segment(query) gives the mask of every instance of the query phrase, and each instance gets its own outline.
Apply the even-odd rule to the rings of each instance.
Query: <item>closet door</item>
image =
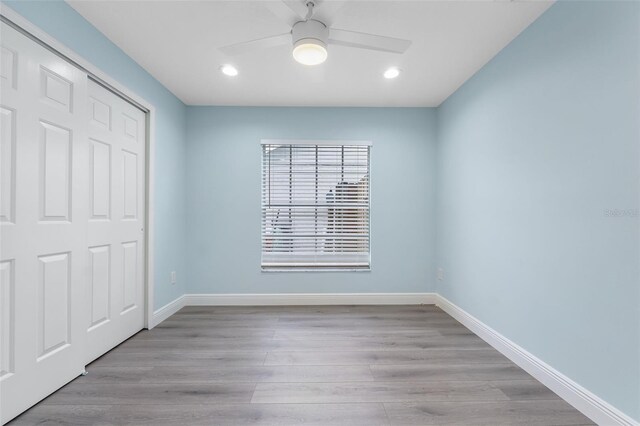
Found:
[[[86,299],[85,292],[87,256],[86,237],[88,210],[88,151],[86,125],[87,76],[51,52],[2,22],[0,26],[1,35],[0,162],[0,315],[0,416],[3,423],[15,416],[82,373],[84,365]]]
[[[86,327],[88,338],[86,363],[90,362],[142,329],[144,325],[144,278],[145,252],[144,248],[145,164],[145,114],[139,109],[93,81],[88,82],[88,120],[89,174],[88,263],[89,276],[88,289],[89,320]]]

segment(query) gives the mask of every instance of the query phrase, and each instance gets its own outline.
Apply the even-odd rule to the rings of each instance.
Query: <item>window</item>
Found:
[[[369,228],[370,206],[370,143],[357,141],[344,142],[322,141],[262,141],[262,269],[268,270],[315,269],[370,269],[370,237]]]

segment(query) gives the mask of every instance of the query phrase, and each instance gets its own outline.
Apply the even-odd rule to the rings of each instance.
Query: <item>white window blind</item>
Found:
[[[262,141],[262,269],[369,269],[370,265],[370,142],[286,141]]]

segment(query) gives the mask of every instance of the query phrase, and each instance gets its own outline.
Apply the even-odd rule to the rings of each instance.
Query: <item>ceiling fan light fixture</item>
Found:
[[[395,67],[390,67],[392,68],[388,68],[383,74],[383,76],[387,79],[393,79],[399,76],[401,71],[399,68]]]
[[[326,44],[319,40],[307,38],[299,40],[294,44],[293,53],[294,59],[301,64],[311,66],[320,64],[326,61],[328,54],[326,47]]]
[[[325,24],[317,20],[310,19],[298,22],[292,27],[291,33],[293,44],[293,56],[296,61],[302,64],[311,66],[321,64],[326,60],[328,55],[327,48],[327,44],[329,40],[329,30]]]
[[[229,76],[234,77],[238,75],[238,71],[234,66],[227,64],[220,66],[220,68],[221,72],[226,75]]]

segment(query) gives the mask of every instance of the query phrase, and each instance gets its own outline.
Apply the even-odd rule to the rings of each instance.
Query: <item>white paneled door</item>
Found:
[[[84,314],[84,280],[87,251],[85,245],[87,206],[84,196],[88,191],[87,178],[88,174],[86,120],[87,76],[49,51],[3,23],[1,30],[1,95],[2,135],[0,157],[2,184],[1,244],[0,249],[2,332],[2,370],[0,374],[0,409],[3,423],[83,372],[85,330],[82,321]]]
[[[89,280],[87,284],[89,307],[87,330],[88,335],[86,361],[91,362],[141,329],[144,324],[144,270],[145,142],[145,115],[142,111],[93,81],[89,81],[88,121],[89,178],[88,256]]]
[[[145,310],[144,298],[145,139],[145,113],[89,80],[87,74],[11,27],[1,23],[0,164],[0,422],[6,422],[82,373],[86,364],[141,329]]]

